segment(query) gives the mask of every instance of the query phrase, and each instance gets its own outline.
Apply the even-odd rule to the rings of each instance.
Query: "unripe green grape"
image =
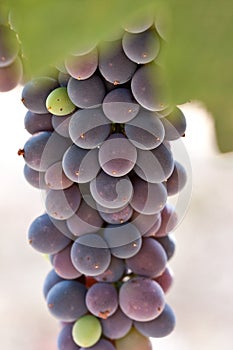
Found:
[[[52,91],[48,96],[46,100],[46,107],[51,114],[58,116],[62,116],[67,115],[71,113],[75,110],[76,106],[72,103],[67,93],[67,91],[66,87],[59,87]]]
[[[127,335],[122,338],[118,339],[115,340],[115,342],[116,350],[131,350],[129,349],[138,350],[152,350],[152,345],[149,338],[144,336],[140,333],[134,328],[132,328]]]
[[[85,347],[90,347],[97,343],[101,336],[102,330],[101,324],[99,320],[95,316],[91,315],[85,315],[78,319],[75,323],[72,330],[72,334],[74,342],[79,346],[82,347],[87,348]]]

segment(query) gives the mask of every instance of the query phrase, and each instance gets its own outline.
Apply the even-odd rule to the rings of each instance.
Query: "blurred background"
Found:
[[[167,301],[174,309],[177,319],[176,330],[167,338],[153,340],[153,350],[202,350],[206,349],[217,350],[232,350],[233,338],[233,276],[232,272],[233,262],[233,154],[219,154],[215,141],[212,120],[200,103],[190,103],[182,107],[187,119],[188,127],[184,141],[192,166],[192,196],[186,215],[175,232],[177,247],[175,255],[170,263],[175,275],[174,285],[167,295]],[[24,158],[17,156],[17,152],[24,144],[30,135],[24,129],[24,116],[26,111],[20,101],[20,87],[13,91],[0,94],[1,134],[0,140],[1,144],[1,192],[0,210],[1,222],[0,245],[0,320],[1,348],[9,350],[56,350],[56,339],[59,329],[58,323],[49,313],[42,294],[43,281],[51,267],[48,261],[30,247],[27,242],[27,232],[30,224],[44,209],[40,192],[29,185],[23,177]]]

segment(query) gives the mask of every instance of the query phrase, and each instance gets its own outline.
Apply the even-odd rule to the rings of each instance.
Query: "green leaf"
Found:
[[[169,42],[167,46],[166,57],[167,78],[169,79],[171,92],[174,101],[178,103],[193,99],[202,100],[213,115],[215,120],[216,132],[219,147],[222,152],[233,151],[233,47],[232,43],[233,33],[233,2],[229,0],[224,0],[220,1],[214,0],[210,1],[206,0],[168,0],[172,21]]]

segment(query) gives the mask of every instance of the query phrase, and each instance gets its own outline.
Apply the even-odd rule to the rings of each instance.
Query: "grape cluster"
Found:
[[[6,92],[11,90],[17,86],[20,82],[22,78],[23,74],[23,66],[21,58],[20,46],[16,32],[10,27],[9,23],[0,23],[0,92]]]
[[[175,325],[174,312],[166,302],[165,295],[172,283],[173,275],[168,263],[174,253],[175,243],[171,232],[177,224],[178,219],[175,210],[167,201],[168,197],[179,193],[186,184],[187,177],[184,167],[173,158],[170,142],[184,135],[186,127],[185,117],[179,108],[169,106],[163,87],[160,68],[156,61],[162,41],[151,17],[138,24],[133,23],[126,25],[122,36],[72,54],[58,68],[58,78],[38,77],[27,83],[22,91],[22,101],[28,110],[25,117],[25,127],[32,135],[19,152],[25,159],[24,176],[31,185],[44,191],[45,213],[34,220],[29,228],[28,239],[31,246],[41,253],[48,254],[53,268],[46,277],[43,289],[49,312],[62,323],[58,341],[58,350],[131,350],[148,350],[152,348],[148,337],[163,337],[171,333]]]

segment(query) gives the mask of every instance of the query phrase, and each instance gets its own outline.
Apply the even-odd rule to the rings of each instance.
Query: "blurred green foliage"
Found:
[[[1,0],[0,4],[9,6],[10,12],[11,24],[18,33],[22,44],[23,53],[30,63],[30,68],[36,75],[45,67],[61,60],[73,49],[81,47],[87,42],[103,40],[110,37],[119,30],[120,25],[132,17],[137,16],[146,11],[154,12],[156,16],[161,16],[160,20],[166,26],[169,34],[168,41],[160,59],[165,68],[171,99],[176,105],[189,100],[202,100],[215,118],[216,132],[219,148],[222,152],[233,151],[233,47],[232,43],[233,33],[233,2],[229,0],[169,0],[165,1],[159,0],[27,0]]]

